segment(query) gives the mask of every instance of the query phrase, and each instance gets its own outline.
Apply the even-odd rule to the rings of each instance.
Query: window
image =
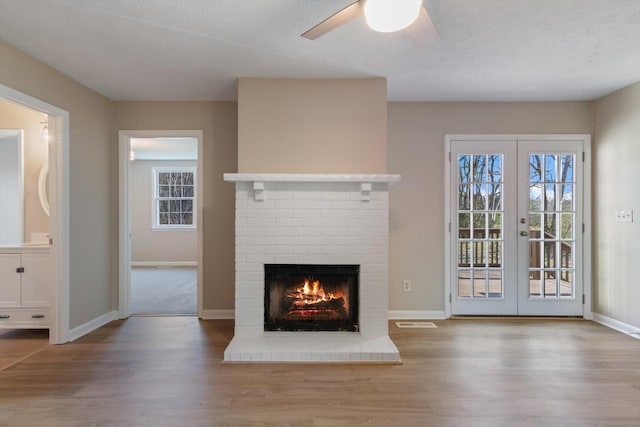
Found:
[[[195,173],[195,168],[153,168],[154,178],[154,228],[159,229],[173,229],[196,228],[196,201],[195,196],[196,192],[195,185],[196,180]]]

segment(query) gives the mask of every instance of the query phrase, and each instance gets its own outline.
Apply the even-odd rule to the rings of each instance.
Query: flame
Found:
[[[286,309],[288,318],[301,320],[306,319],[317,319],[336,320],[348,317],[349,307],[349,294],[348,289],[343,289],[339,287],[330,291],[325,291],[321,282],[310,277],[306,277],[297,284],[286,291],[286,297],[289,305]]]
[[[308,278],[304,278],[304,285],[301,287],[296,289],[299,295],[299,298],[304,301],[305,304],[310,304],[317,303],[323,301],[327,301],[339,298],[331,292],[325,292],[319,280],[311,280]]]

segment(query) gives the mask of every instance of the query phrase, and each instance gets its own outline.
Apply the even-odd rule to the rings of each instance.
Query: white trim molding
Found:
[[[118,318],[118,312],[114,310],[106,313],[81,325],[70,330],[68,335],[69,341],[73,341],[97,329]]]
[[[446,319],[445,312],[437,310],[431,311],[426,311],[420,310],[416,311],[410,310],[388,310],[388,319],[391,320],[442,320]]]
[[[224,173],[223,177],[225,181],[234,182],[241,182],[245,181],[258,182],[303,182],[307,183],[312,182],[347,182],[370,183],[381,183],[392,184],[400,182],[400,175],[378,174],[282,174],[238,173]]]
[[[159,267],[173,268],[186,267],[198,267],[198,261],[135,261],[137,262],[132,261],[130,265],[133,267],[144,267],[148,268]]]
[[[197,138],[198,152],[196,179],[196,210],[194,214],[196,218],[203,218],[203,176],[203,130],[118,130],[118,136],[119,218],[118,240],[119,244],[118,267],[118,317],[123,318],[130,317],[130,269],[133,264],[131,260],[131,246],[130,201],[128,183],[129,178],[130,138],[186,137]],[[197,246],[198,258],[195,264],[197,268],[197,308],[199,317],[202,317],[203,305],[203,228],[200,224],[196,227],[197,237]],[[189,231],[194,229],[190,228],[183,231]],[[161,231],[174,231],[169,229]],[[159,265],[155,261],[154,266]]]
[[[630,336],[637,339],[640,339],[640,328],[617,320],[598,313],[593,313],[593,321],[597,323],[612,329]]]

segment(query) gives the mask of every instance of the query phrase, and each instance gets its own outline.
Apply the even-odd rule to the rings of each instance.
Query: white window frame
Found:
[[[152,223],[152,230],[156,231],[197,230],[197,182],[197,167],[183,166],[185,167],[153,167],[152,170]],[[178,198],[182,200],[192,200],[192,224],[161,224],[160,221],[158,206],[160,199],[158,189],[159,184],[158,182],[159,174],[164,172],[181,173],[189,172],[193,174],[193,184],[194,190],[193,197],[187,198]],[[174,197],[169,197],[169,199],[177,199]]]

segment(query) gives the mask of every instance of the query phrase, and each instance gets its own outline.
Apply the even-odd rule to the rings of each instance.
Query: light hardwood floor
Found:
[[[588,321],[568,320],[473,319],[436,321],[437,329],[399,329],[391,322],[390,335],[400,350],[403,365],[222,364],[222,354],[233,333],[233,321],[203,321],[190,317],[138,317],[114,322],[74,342],[59,346],[47,346],[0,372],[0,426],[426,426],[532,426],[640,426],[640,341]],[[25,343],[34,332],[0,334],[0,344],[5,354]]]

